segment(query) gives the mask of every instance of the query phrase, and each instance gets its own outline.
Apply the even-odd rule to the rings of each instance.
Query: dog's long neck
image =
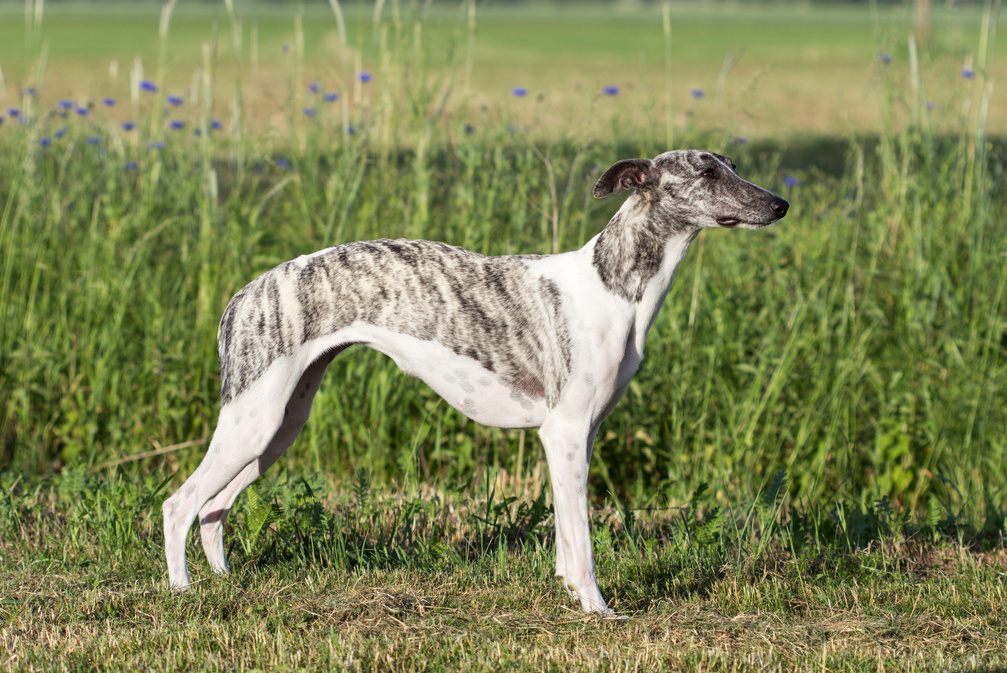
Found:
[[[608,290],[628,302],[635,308],[626,343],[626,358],[620,368],[620,384],[629,380],[642,358],[644,342],[674,278],[675,272],[699,230],[656,207],[637,192],[628,199],[601,233],[593,240],[592,263],[600,278]]]
[[[639,304],[641,308],[653,306],[655,314],[669,288],[676,269],[699,230],[658,207],[639,193],[634,193],[624,204],[594,241],[593,264],[602,281],[611,292],[631,303]]]

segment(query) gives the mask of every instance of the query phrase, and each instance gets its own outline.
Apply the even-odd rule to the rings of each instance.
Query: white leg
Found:
[[[283,413],[283,404],[274,404],[269,407],[263,402],[255,411],[254,418],[246,418],[238,422],[236,415],[242,405],[232,403],[221,411],[218,425],[206,455],[198,467],[177,492],[163,503],[165,546],[170,585],[174,588],[182,588],[192,583],[187,569],[185,546],[187,535],[195,516],[205,503],[218,493],[251,463],[263,454],[281,424]]]
[[[553,489],[556,526],[557,565],[556,574],[562,578],[567,589],[578,598],[584,611],[611,614],[597,586],[591,542],[587,490],[588,465],[596,429],[585,422],[571,422],[550,415],[539,431],[545,449]]]
[[[218,493],[206,502],[199,510],[200,530],[203,548],[210,566],[215,572],[223,574],[228,572],[223,541],[223,527],[229,512],[240,492],[269,469],[294,441],[309,417],[313,400],[326,369],[333,357],[325,357],[307,368],[294,389],[285,408],[282,424],[262,455],[252,461]]]

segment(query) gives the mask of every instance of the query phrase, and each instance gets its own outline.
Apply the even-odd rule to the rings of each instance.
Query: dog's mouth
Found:
[[[740,220],[737,218],[727,217],[723,217],[716,220],[718,225],[726,227],[733,227],[739,224]]]

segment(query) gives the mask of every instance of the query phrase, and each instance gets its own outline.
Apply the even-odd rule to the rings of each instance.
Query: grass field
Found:
[[[910,8],[700,3],[634,8],[387,6],[376,25],[370,7],[347,7],[345,44],[327,3],[295,11],[260,5],[181,4],[160,32],[158,5],[67,3],[0,5],[0,149],[0,531],[0,662],[10,668],[264,668],[606,670],[757,669],[913,670],[1005,667],[1003,534],[1007,528],[1007,236],[1003,177],[1007,100],[993,85],[1005,66],[994,58],[996,7],[935,8],[930,44],[913,42]],[[651,334],[642,370],[599,434],[591,476],[600,585],[627,623],[602,623],[571,610],[553,579],[549,485],[535,434],[477,427],[375,352],[351,351],[331,365],[308,426],[276,470],[240,499],[228,530],[232,578],[213,579],[192,542],[197,591],[178,599],[165,589],[159,504],[198,462],[214,426],[217,401],[216,326],[227,299],[253,277],[282,261],[338,242],[396,236],[443,240],[488,254],[545,253],[579,247],[602,228],[619,203],[589,197],[600,171],[619,158],[654,155],[670,147],[701,146],[731,155],[745,176],[793,203],[786,220],[764,232],[706,231],[694,244]]]

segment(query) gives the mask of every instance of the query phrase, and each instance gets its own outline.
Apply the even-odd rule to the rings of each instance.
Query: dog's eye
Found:
[[[713,168],[707,168],[701,173],[702,177],[709,178],[716,178],[716,173]]]

